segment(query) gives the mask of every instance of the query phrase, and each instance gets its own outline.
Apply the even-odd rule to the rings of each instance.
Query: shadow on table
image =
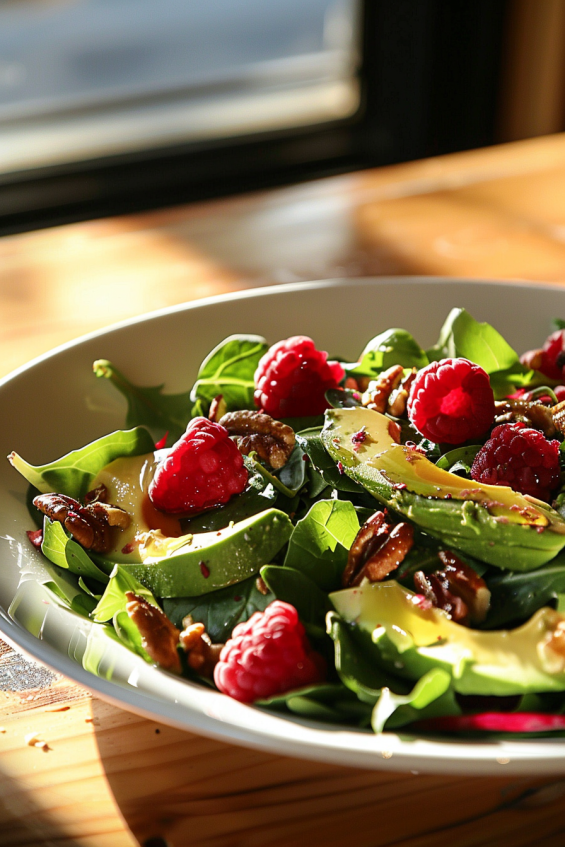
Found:
[[[356,847],[434,847],[445,838],[455,845],[471,843],[487,847],[511,844],[515,847],[532,847],[543,841],[545,847],[562,847],[565,840],[562,806],[565,784],[560,778],[532,780],[513,777],[484,778],[423,775],[356,769],[286,758],[197,736],[122,711],[98,700],[92,700],[92,712],[101,761],[115,799],[133,833],[144,847],[286,847],[291,844],[319,847],[340,847],[354,836]]]

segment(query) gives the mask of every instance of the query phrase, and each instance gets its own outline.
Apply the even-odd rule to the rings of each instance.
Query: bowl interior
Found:
[[[307,334],[332,355],[356,359],[369,339],[391,326],[408,329],[424,347],[436,342],[440,328],[452,306],[465,307],[477,320],[491,322],[519,352],[539,346],[549,332],[552,318],[565,316],[565,293],[557,286],[427,279],[335,280],[274,287],[191,303],[124,324],[67,345],[15,372],[0,383],[1,409],[0,444],[5,456],[14,449],[32,463],[45,463],[125,424],[125,404],[106,380],[97,380],[92,373],[92,361],[107,357],[134,382],[147,385],[165,384],[166,392],[185,391],[193,382],[200,362],[213,346],[229,334],[243,332],[264,335],[270,343],[295,334]],[[172,678],[100,635],[99,628],[52,603],[41,583],[51,578],[42,557],[28,544],[24,531],[31,526],[25,503],[25,483],[6,461],[0,467],[0,632],[31,654],[115,703],[174,725],[272,751],[357,766],[441,772],[498,773],[500,761],[517,773],[565,771],[565,746],[553,741],[484,743],[403,738],[389,733],[379,736],[279,716],[237,703],[213,691]]]

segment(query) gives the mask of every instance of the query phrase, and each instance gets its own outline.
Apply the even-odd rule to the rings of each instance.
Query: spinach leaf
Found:
[[[362,486],[352,480],[345,474],[341,474],[336,464],[326,450],[320,436],[321,428],[315,428],[304,430],[296,434],[297,442],[310,459],[314,468],[324,480],[327,485],[340,491],[363,495],[365,491]]]
[[[193,405],[189,391],[177,394],[163,394],[163,385],[148,387],[135,386],[108,360],[102,359],[94,362],[93,369],[97,377],[109,379],[126,399],[128,406],[126,420],[126,427],[147,426],[155,440],[161,439],[168,432],[167,445],[171,447],[185,431],[187,424],[193,414]]]
[[[42,549],[43,554],[52,562],[62,568],[69,570],[73,573],[83,577],[94,579],[103,584],[108,584],[108,575],[94,564],[84,549],[67,535],[61,523],[49,520],[46,516],[44,521]]]
[[[292,605],[296,608],[301,621],[307,628],[308,634],[317,637],[322,637],[325,632],[324,622],[326,613],[332,609],[327,593],[321,590],[312,579],[302,572],[293,568],[268,565],[261,569],[261,576],[276,598]]]
[[[111,572],[108,584],[101,599],[92,613],[91,617],[95,622],[104,623],[114,618],[117,613],[125,610],[127,602],[126,593],[130,591],[144,598],[154,606],[159,606],[150,590],[120,566],[116,564]]]
[[[201,364],[197,378],[191,393],[192,401],[200,400],[208,403],[221,393],[229,410],[246,409],[254,409],[254,375],[260,359],[268,351],[268,345],[264,338],[254,335],[234,335],[227,338],[211,351]]]
[[[518,355],[498,332],[489,323],[479,323],[463,308],[454,308],[449,314],[441,330],[438,343],[427,351],[430,361],[460,357],[466,358],[482,367],[489,375],[513,368],[518,373],[524,370],[519,361]]]
[[[330,612],[327,617],[327,631],[334,643],[335,655],[335,666],[340,679],[345,686],[355,693],[362,702],[374,705],[378,700],[384,687],[391,687],[400,693],[406,693],[408,689],[405,681],[396,678],[384,671],[372,660],[372,656],[362,648],[353,635],[353,628],[334,612]]]
[[[358,376],[376,376],[382,371],[394,365],[400,364],[405,368],[424,368],[429,362],[428,357],[410,333],[403,329],[391,328],[373,338],[362,352],[359,362],[350,365],[344,364],[347,375]]]
[[[153,663],[153,660],[143,647],[141,634],[137,626],[129,616],[125,609],[115,613],[113,617],[113,625],[116,633],[119,639],[128,649],[144,658],[149,663]]]
[[[351,389],[341,388],[333,388],[326,391],[325,395],[327,402],[334,408],[355,408],[362,405],[360,392]]]
[[[383,688],[372,714],[371,724],[373,729],[376,733],[382,732],[385,728],[390,729],[408,724],[416,720],[457,714],[461,714],[461,709],[458,705],[451,683],[451,675],[445,670],[438,668],[433,668],[422,676],[411,691],[406,694],[396,694],[387,687]]]
[[[545,567],[525,573],[512,572],[496,573],[486,581],[491,592],[491,604],[485,623],[482,628],[495,629],[512,625],[527,619],[544,605],[554,605],[561,593],[565,592],[565,556],[559,555]]]
[[[323,591],[337,590],[341,584],[341,576],[347,562],[348,552],[359,529],[359,521],[353,504],[349,501],[329,500],[322,500],[315,503],[305,517],[297,523],[290,537],[284,566],[294,568],[302,572],[312,579]]]
[[[272,484],[259,473],[255,473],[250,476],[247,488],[239,494],[232,497],[227,504],[187,519],[183,520],[183,533],[196,533],[221,530],[226,527],[232,522],[236,523],[273,507],[278,497],[277,493]]]
[[[288,489],[296,493],[304,486],[307,480],[307,457],[300,445],[296,444],[287,462],[280,470],[278,476],[281,483]]]
[[[258,590],[256,577],[251,577],[235,585],[199,597],[167,598],[163,599],[163,608],[167,616],[179,629],[185,616],[190,614],[195,622],[203,623],[212,641],[218,643],[226,641],[231,635],[233,628],[239,623],[248,620],[254,612],[263,610],[275,599],[275,595],[270,591],[265,595]]]
[[[256,701],[254,705],[279,711],[286,711],[309,719],[329,721],[336,723],[352,723],[356,725],[366,725],[370,718],[371,708],[360,702],[350,690],[340,683],[323,683],[292,691],[265,699]]]
[[[469,445],[451,450],[443,455],[436,463],[437,467],[462,476],[469,478],[472,464],[482,445]]]
[[[11,463],[24,477],[29,483],[43,493],[55,492],[64,494],[78,500],[82,499],[89,490],[92,482],[101,469],[118,457],[142,455],[154,451],[154,443],[148,431],[140,427],[131,430],[117,431],[101,438],[48,464],[36,466],[29,464],[16,453],[12,453],[9,458]]]

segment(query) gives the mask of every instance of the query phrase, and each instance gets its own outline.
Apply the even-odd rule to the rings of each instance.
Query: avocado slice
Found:
[[[199,596],[241,581],[259,572],[262,566],[269,563],[289,539],[293,528],[292,522],[284,512],[271,508],[217,531],[189,534],[182,534],[181,525],[176,516],[158,512],[149,501],[147,489],[159,460],[159,454],[149,454],[118,458],[100,471],[93,483],[95,487],[104,483],[108,492],[108,501],[126,510],[132,516],[128,529],[115,528],[114,547],[109,553],[95,558],[107,569],[109,563],[117,564],[147,587],[158,597]]]
[[[345,474],[360,484],[380,502],[414,523],[453,550],[459,550],[487,563],[516,571],[533,570],[550,561],[565,545],[565,520],[546,503],[520,494],[505,486],[491,486],[470,481],[439,468],[413,447],[397,444],[393,436],[394,423],[384,415],[363,407],[328,410],[321,436],[325,448]]]
[[[331,593],[330,599],[341,618],[357,627],[369,636],[376,650],[377,663],[396,674],[416,681],[433,668],[441,668],[451,673],[454,688],[458,693],[502,696],[565,690],[565,654],[555,650],[550,642],[556,633],[558,642],[565,619],[561,614],[547,607],[538,610],[527,623],[513,630],[485,631],[474,630],[453,622],[443,610],[425,606],[421,597],[392,580]]]

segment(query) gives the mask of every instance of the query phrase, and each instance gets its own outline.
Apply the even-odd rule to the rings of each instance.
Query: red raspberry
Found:
[[[242,702],[250,702],[323,681],[325,674],[325,663],[321,656],[311,649],[295,608],[286,602],[274,601],[262,612],[255,612],[247,622],[238,624],[234,629],[231,637],[222,650],[219,662],[214,669],[214,679],[219,690]]]
[[[156,508],[166,512],[191,514],[226,503],[233,495],[241,492],[247,484],[248,473],[243,463],[242,455],[224,427],[203,417],[198,417],[191,420],[184,435],[176,442],[158,467],[149,488],[149,498]]]
[[[542,362],[539,371],[546,376],[554,380],[562,380],[565,376],[565,330],[558,330],[550,335],[546,340],[541,350],[542,358]]]
[[[344,377],[344,370],[338,362],[327,362],[327,353],[316,350],[313,340],[305,336],[295,336],[279,342],[270,348],[260,360],[254,377],[255,385],[255,404],[270,415],[277,418],[307,416],[320,414],[329,407],[324,395],[328,389],[335,388]]]
[[[559,444],[557,440],[548,441],[542,433],[537,430],[529,428],[521,422],[498,425],[493,430],[490,438],[477,454],[471,468],[471,477],[481,483],[510,486],[514,490],[546,501],[550,500],[551,492],[558,484],[560,477]]]
[[[419,371],[412,385],[407,407],[408,417],[417,430],[430,440],[437,443],[459,444],[481,435],[487,431],[494,419],[494,398],[488,375],[481,367],[462,357],[434,362]]]

